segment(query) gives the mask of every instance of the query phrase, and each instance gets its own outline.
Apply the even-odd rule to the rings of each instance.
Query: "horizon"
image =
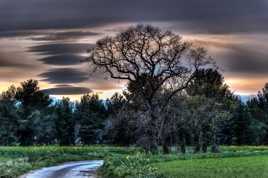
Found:
[[[117,0],[112,2],[98,1],[94,0],[89,2],[80,0],[75,1],[67,0],[53,1],[55,0],[37,1],[31,0],[24,2],[17,0],[1,0],[0,5],[0,12],[1,16],[0,23],[0,93],[13,84],[18,86],[20,82],[30,79],[40,80],[40,87],[56,97],[68,96],[74,100],[78,98],[85,93],[91,92],[98,93],[102,99],[108,98],[114,93],[122,90],[124,83],[112,80],[106,80],[102,73],[90,74],[88,63],[83,61],[87,56],[86,51],[100,39],[106,36],[112,36],[136,24],[149,24],[165,30],[170,30],[182,36],[184,40],[190,41],[196,45],[204,46],[215,60],[224,76],[226,82],[234,93],[238,95],[256,95],[268,80],[268,47],[267,43],[268,35],[268,26],[265,22],[268,18],[267,8],[268,4],[265,0],[257,0],[253,2],[249,0],[238,0],[234,2],[230,0],[218,2],[208,0],[200,2],[180,0],[168,0],[169,3],[160,0],[154,1],[153,6],[151,0],[141,1],[123,1]],[[104,2],[108,8],[105,8]]]

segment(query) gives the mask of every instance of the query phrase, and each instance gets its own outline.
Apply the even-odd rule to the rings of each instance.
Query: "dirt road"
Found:
[[[93,161],[87,161],[73,162],[62,164],[58,166],[43,168],[39,170],[33,171],[27,174],[20,177],[21,178],[96,178],[96,171],[103,163],[104,162],[100,160],[97,160]]]

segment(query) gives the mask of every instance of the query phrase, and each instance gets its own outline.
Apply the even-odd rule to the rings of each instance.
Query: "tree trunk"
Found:
[[[156,117],[155,112],[155,108],[153,106],[149,106],[149,115],[150,119],[148,123],[149,124],[145,126],[144,131],[144,137],[148,138],[147,139],[147,142],[142,145],[147,152],[156,152],[158,149],[158,137],[159,131],[156,126],[157,115]]]
[[[201,152],[200,151],[203,146],[203,134],[202,130],[201,130],[198,135],[198,137],[194,152],[195,153]]]
[[[205,153],[207,152],[207,144],[203,144],[202,147],[202,152]]]
[[[181,146],[180,144],[181,152],[181,153],[185,154],[186,152],[186,143],[185,136],[183,136],[181,140]]]
[[[212,141],[211,152],[214,153],[219,153],[220,151],[219,146],[217,142],[217,137],[216,133],[213,133],[213,137]]]
[[[165,154],[169,154],[170,152],[169,146],[165,143],[162,145],[163,153]]]
[[[216,128],[217,130],[215,123],[215,119],[212,120],[213,125],[212,136],[212,141],[211,152],[214,153],[219,153],[220,151],[219,146],[217,142],[217,132]]]
[[[158,138],[161,140],[162,150],[164,154],[166,154],[170,153],[169,145],[168,141],[167,137],[168,139],[168,136],[166,132],[164,130],[165,124],[165,118],[161,118],[164,119],[162,122],[161,120],[161,124],[160,129],[158,134]]]
[[[161,129],[160,133],[161,132],[159,136],[160,136],[162,148],[163,153],[166,154],[170,153],[169,145],[169,141],[168,138],[169,138],[167,133],[161,128]],[[164,128],[164,123],[163,126]]]
[[[211,152],[214,153],[219,153],[220,151],[219,146],[217,144],[213,144],[211,148]]]
[[[194,149],[194,153],[199,153],[201,148],[200,144],[198,143],[197,142]]]

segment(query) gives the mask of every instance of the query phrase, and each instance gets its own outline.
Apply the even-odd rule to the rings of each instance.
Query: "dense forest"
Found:
[[[220,151],[219,145],[261,145],[268,144],[268,84],[257,95],[245,103],[240,100],[239,96],[234,95],[225,83],[224,78],[214,63],[207,55],[206,50],[193,47],[188,43],[181,41],[181,36],[149,26],[139,26],[131,28],[115,37],[108,37],[98,41],[95,48],[90,51],[89,62],[98,70],[102,70],[115,80],[128,80],[126,89],[107,100],[102,100],[95,94],[90,93],[82,96],[80,101],[71,102],[69,98],[63,98],[59,100],[53,99],[40,89],[36,80],[29,80],[21,83],[19,87],[12,86],[6,91],[1,94],[0,109],[0,145],[20,145],[24,146],[37,145],[78,145],[107,144],[127,146],[133,145],[141,147],[148,151],[155,151],[161,146],[163,152],[168,153],[171,147],[175,147],[184,153],[187,146],[193,146],[195,152],[207,152],[209,148],[213,152]]]
[[[71,102],[69,98],[63,98],[60,100],[54,100],[40,90],[38,86],[38,82],[34,80],[29,80],[22,83],[20,87],[16,88],[12,86],[6,91],[1,94],[0,113],[0,145],[47,145],[51,144],[70,145],[109,144],[129,146],[134,145],[146,146],[146,135],[142,123],[144,118],[138,110],[140,104],[138,98],[130,102],[126,99],[130,96],[131,86],[122,94],[117,93],[108,100],[101,100],[96,94],[87,94],[81,97],[80,102]],[[247,103],[243,103],[238,96],[233,95],[225,84],[222,75],[215,70],[207,69],[200,72],[195,80],[190,84],[185,93],[182,93],[175,98],[169,109],[174,117],[166,116],[171,117],[165,125],[164,141],[166,145],[172,146],[176,145],[180,146],[183,152],[183,147],[188,145],[195,146],[196,151],[206,151],[208,145],[215,139],[216,144],[233,145],[262,145],[268,143],[268,85],[256,96],[251,98]]]

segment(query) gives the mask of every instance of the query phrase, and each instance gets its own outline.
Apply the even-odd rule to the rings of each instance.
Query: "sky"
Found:
[[[207,48],[209,55],[215,59],[224,75],[226,82],[234,93],[245,95],[256,94],[268,80],[268,0],[262,0],[173,0],[54,0],[0,0],[0,92],[5,90],[12,84],[17,85],[24,80],[31,79],[39,80],[41,89],[48,93],[58,97],[66,96],[76,99],[83,93],[97,93],[103,98],[110,97],[115,91],[121,91],[124,86],[122,82],[109,80],[100,73],[91,73],[89,64],[84,60],[87,55],[87,50],[93,47],[95,42],[104,37],[117,34],[129,27],[138,24],[150,24],[166,30],[170,30],[182,36],[183,39]]]

